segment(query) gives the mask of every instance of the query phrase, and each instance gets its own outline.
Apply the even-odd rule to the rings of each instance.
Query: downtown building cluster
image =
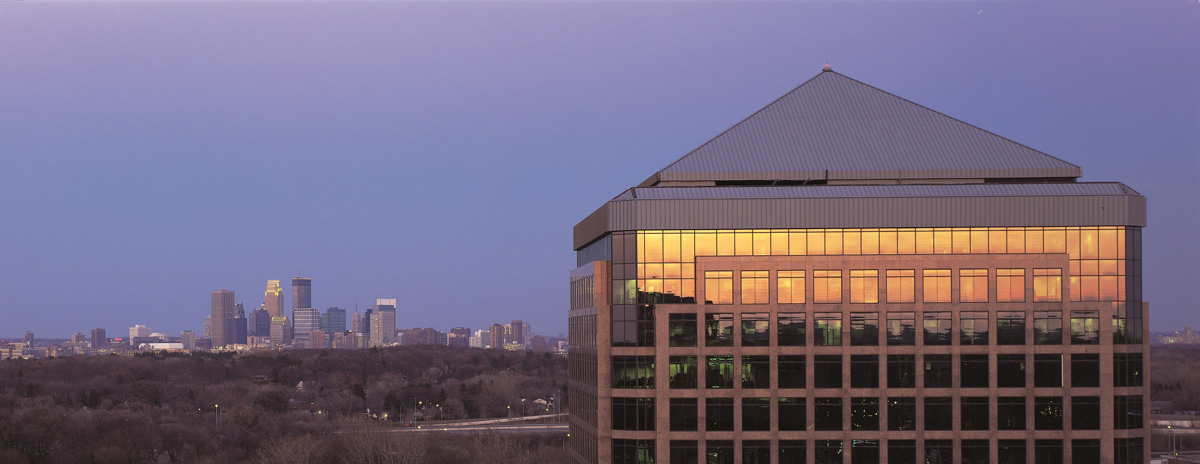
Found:
[[[570,450],[577,463],[841,464],[846,463],[1148,463],[1147,305],[1142,298],[1141,232],[1146,223],[1145,198],[1120,182],[1080,182],[1081,168],[826,69],[792,91],[600,207],[573,229],[578,268],[570,273],[569,345]]]

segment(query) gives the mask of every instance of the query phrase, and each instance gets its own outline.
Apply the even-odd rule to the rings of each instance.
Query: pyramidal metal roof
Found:
[[[1079,167],[827,69],[652,176],[642,187],[662,182],[711,181],[767,181],[1040,178],[1077,178],[1082,175]]]

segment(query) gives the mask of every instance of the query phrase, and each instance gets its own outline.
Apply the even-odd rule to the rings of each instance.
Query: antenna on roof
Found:
[[[831,72],[832,70],[828,62],[826,62],[822,70],[822,72]]]

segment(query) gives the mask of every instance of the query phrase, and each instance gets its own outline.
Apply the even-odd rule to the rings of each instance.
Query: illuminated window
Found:
[[[1062,289],[1062,269],[1033,269],[1034,302],[1057,302],[1062,301],[1061,289]]]
[[[705,304],[733,304],[733,271],[705,271]]]
[[[1025,302],[1025,269],[997,269],[997,302]]]
[[[928,303],[932,302],[951,303],[951,270],[947,269],[927,269],[923,271],[923,301]]]
[[[1095,310],[1072,310],[1070,316],[1071,344],[1099,344],[1099,312]]]
[[[800,304],[805,303],[805,272],[801,270],[781,270],[777,272],[777,297],[778,303],[785,304]]]
[[[727,313],[709,313],[705,315],[705,336],[706,342],[705,346],[733,346],[733,314]]]
[[[814,334],[815,346],[838,346],[842,345],[841,339],[842,313],[815,313],[814,318]]]
[[[910,303],[914,302],[915,270],[886,270],[887,298],[887,303]]]
[[[743,313],[741,317],[742,321],[742,346],[770,346],[769,313]]]
[[[814,303],[842,303],[842,278],[840,270],[814,270]]]
[[[878,303],[878,270],[850,270],[850,303]]]
[[[741,304],[769,304],[769,271],[741,271]]]
[[[988,269],[960,269],[960,302],[988,302]]]

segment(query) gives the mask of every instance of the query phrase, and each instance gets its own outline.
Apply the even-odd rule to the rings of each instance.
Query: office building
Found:
[[[456,327],[451,329],[449,333],[446,334],[446,345],[457,347],[466,347],[470,346],[471,332],[470,328]]]
[[[151,329],[144,325],[138,324],[129,328],[129,334],[130,344],[133,345],[133,340],[138,338],[145,339],[151,336]]]
[[[346,310],[338,307],[329,307],[326,312],[321,315],[321,329],[327,334],[340,333],[346,331]]]
[[[1080,182],[1081,168],[826,69],[764,108],[601,206],[574,227],[578,267],[570,274],[570,448],[576,462],[610,463],[1084,462],[1148,463],[1147,318],[1141,283],[1141,231],[1146,223],[1145,198],[1120,182]]]
[[[108,340],[106,334],[106,330],[102,328],[94,328],[91,332],[92,345],[93,349],[102,349],[108,347]]]
[[[320,310],[315,308],[295,308],[293,311],[293,317],[292,321],[294,332],[293,344],[297,347],[309,347],[308,341],[310,333],[321,329],[321,317]]]
[[[391,304],[376,304],[371,308],[369,324],[370,328],[369,337],[369,344],[373,347],[383,346],[395,342],[396,330],[396,313],[394,305],[394,300],[390,300]],[[385,303],[389,300],[379,300],[380,303]]]
[[[270,337],[270,325],[271,315],[265,308],[257,308],[250,313],[247,322],[249,336],[266,337]]]
[[[186,330],[181,332],[181,337],[180,337],[183,348],[188,350],[195,349],[196,342],[196,338],[194,332],[190,330]]]
[[[263,309],[267,311],[270,318],[281,316],[286,316],[284,309],[285,307],[283,291],[279,280],[269,280],[264,295]]]
[[[271,343],[274,347],[290,346],[293,341],[293,332],[290,320],[286,316],[271,317],[270,333]]]
[[[247,344],[249,332],[248,327],[248,320],[242,303],[235,303],[235,309],[234,316],[231,322],[231,332],[229,344],[238,344],[243,345]]]
[[[311,308],[311,278],[296,277],[292,279],[292,309],[305,308]]]
[[[498,324],[494,324],[489,328],[488,339],[488,348],[503,350],[505,343],[506,326]]]
[[[211,318],[212,334],[211,339],[214,347],[220,347],[234,343],[235,331],[233,327],[233,321],[235,314],[235,296],[233,291],[222,289],[217,291],[212,292],[212,305]]]

